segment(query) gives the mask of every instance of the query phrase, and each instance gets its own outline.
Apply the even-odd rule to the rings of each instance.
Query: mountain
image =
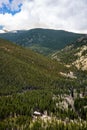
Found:
[[[85,70],[87,70],[87,35],[84,36],[79,38],[74,42],[70,45],[65,47],[65,48],[60,51],[58,51],[52,55],[52,58],[62,62],[66,64],[66,66],[70,67],[68,66],[74,66],[78,69],[80,70],[80,69],[84,71]]]
[[[28,47],[33,50],[37,52],[41,53],[45,55],[47,55],[56,51],[63,48],[67,45],[74,41],[78,38],[84,35],[80,34],[78,34],[74,33],[61,30],[57,30],[43,29],[34,29],[30,30],[23,31],[9,32],[0,34],[0,37],[11,41],[17,43],[15,44],[21,45],[25,47]]]

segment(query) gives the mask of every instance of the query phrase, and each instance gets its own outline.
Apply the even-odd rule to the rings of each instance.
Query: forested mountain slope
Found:
[[[57,62],[47,58],[32,51],[28,49],[26,49],[22,47],[20,47],[12,43],[2,39],[0,39],[0,93],[9,93],[17,91],[22,91],[22,89],[31,89],[36,88],[34,89],[40,88],[38,89],[45,88],[46,88],[58,86],[58,84],[62,83],[63,76],[61,79],[60,72],[60,71],[65,72],[69,72],[69,68],[68,70],[63,64],[59,63],[61,62],[57,63]]]

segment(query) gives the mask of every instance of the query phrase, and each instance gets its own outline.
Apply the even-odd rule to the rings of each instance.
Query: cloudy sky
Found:
[[[83,33],[87,33],[87,0],[0,0],[0,31],[1,29],[8,30],[16,30],[36,28],[41,28],[58,29],[67,30],[69,31]]]

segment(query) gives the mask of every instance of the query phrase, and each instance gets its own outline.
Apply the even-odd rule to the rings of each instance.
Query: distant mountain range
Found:
[[[45,55],[47,55],[56,51],[63,48],[67,45],[71,44],[73,42],[78,38],[84,35],[82,34],[78,34],[74,33],[61,30],[57,30],[43,29],[31,29],[33,30],[21,31],[8,32],[0,34],[0,37],[11,41],[19,45],[26,47],[28,47],[37,52],[41,53]]]

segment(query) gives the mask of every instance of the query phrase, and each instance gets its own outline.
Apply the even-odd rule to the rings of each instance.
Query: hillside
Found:
[[[84,36],[78,39],[70,45],[65,47],[65,48],[60,51],[57,52],[52,55],[53,60],[54,59],[58,59],[57,60],[62,62],[66,64],[66,66],[69,66],[67,67],[72,66],[76,66],[77,69],[85,71],[83,70],[87,70],[87,36]]]
[[[53,61],[52,60],[45,57],[32,51],[28,49],[26,49],[22,47],[20,47],[10,42],[6,41],[2,39],[0,39],[0,93],[8,93],[21,92],[22,90],[33,89],[51,88],[58,86],[62,86],[62,80],[67,80],[65,79],[67,78],[61,77],[60,72],[69,72],[69,68],[68,70],[64,65],[59,62]]]
[[[1,34],[0,33],[0,37],[11,41],[17,43],[19,45],[21,45],[25,47],[28,47],[37,52],[41,53],[45,55],[47,55],[56,51],[63,48],[68,44],[69,44],[74,41],[78,38],[84,35],[80,34],[78,34],[65,31],[61,30],[57,30],[43,29],[31,29],[33,30],[19,31],[12,33],[14,32],[9,32]]]
[[[68,85],[70,84],[74,84],[74,88],[80,87],[82,83],[79,84],[79,80],[83,79],[83,74],[86,83],[86,76],[84,72],[80,72],[79,70],[74,67],[72,67],[75,66],[74,61],[72,63],[74,65],[69,67],[67,67],[67,66],[69,62],[71,63],[71,60],[75,59],[76,55],[71,55],[75,49],[72,49],[72,51],[65,51],[66,49],[63,50],[57,54],[59,57],[61,53],[62,54],[61,57],[62,57],[60,61],[56,61],[55,58],[55,53],[52,58],[55,60],[53,60],[51,59],[36,53],[30,50],[23,47],[21,47],[10,42],[2,39],[0,39],[0,80],[0,94],[9,94],[17,92],[21,92],[26,90],[37,89],[47,89],[60,88],[64,87],[66,91],[66,87],[72,87]],[[72,57],[74,58],[69,58],[68,56]],[[61,52],[63,51],[63,53]]]

